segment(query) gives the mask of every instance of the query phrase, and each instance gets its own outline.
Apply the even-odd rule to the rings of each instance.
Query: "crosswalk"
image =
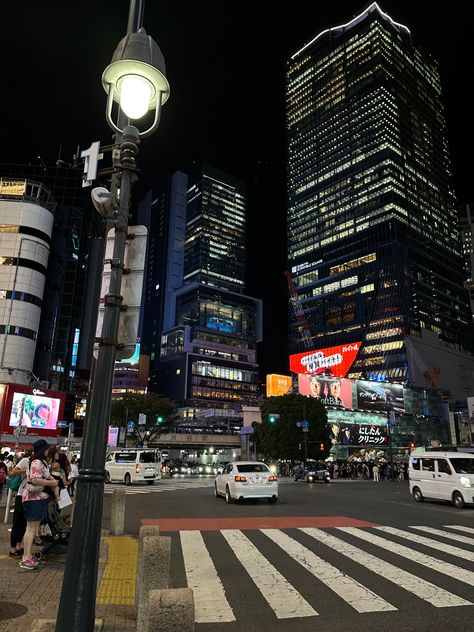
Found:
[[[170,481],[166,480],[165,482],[157,481],[153,485],[143,484],[139,484],[127,486],[123,484],[119,483],[106,484],[104,490],[104,495],[112,494],[115,489],[125,489],[126,495],[147,494],[151,494],[197,488],[211,488],[214,484],[214,480],[206,480],[198,481],[191,479],[187,480],[181,480],[174,484]]]
[[[461,525],[445,525],[441,528],[414,525],[402,529],[390,526],[317,528],[307,527],[286,529],[266,528],[252,530],[226,529],[215,531],[183,530],[172,534],[175,556],[173,586],[191,586],[194,595],[196,623],[230,624],[235,621],[245,624],[246,617],[257,616],[270,627],[272,621],[324,616],[356,615],[370,613],[409,612],[418,607],[440,608],[474,607],[474,528]],[[244,609],[241,603],[248,599]]]

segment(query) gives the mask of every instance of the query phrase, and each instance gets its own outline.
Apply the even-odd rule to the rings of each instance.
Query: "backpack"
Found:
[[[3,485],[6,481],[7,468],[4,463],[0,463],[0,485]]]
[[[23,478],[24,477],[20,474],[12,476],[11,476],[8,481],[8,486],[13,492],[17,492],[19,489]]]

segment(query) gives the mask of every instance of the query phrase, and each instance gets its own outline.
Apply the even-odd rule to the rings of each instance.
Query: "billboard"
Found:
[[[324,376],[316,374],[312,375],[299,374],[298,379],[298,386],[300,395],[310,396],[318,399],[324,404],[328,406],[340,406],[346,408],[352,408],[352,380],[344,378]]]
[[[295,373],[300,374],[316,374],[326,372],[338,377],[345,377],[353,363],[361,347],[361,341],[352,343],[296,354],[290,355],[290,370]]]
[[[357,407],[369,411],[386,411],[391,410],[404,412],[404,390],[402,384],[395,384],[380,382],[364,381],[356,380],[357,402]]]
[[[345,411],[344,410],[336,411],[332,410],[328,412],[328,425],[330,429],[330,441],[333,446],[357,446],[361,447],[368,446],[388,446],[387,423],[385,414],[375,414],[359,412]]]
[[[61,432],[57,425],[58,419],[62,419],[64,409],[65,393],[57,391],[34,389],[30,387],[12,384],[7,386],[1,424],[2,432],[11,433],[20,426],[27,428],[27,433],[32,435],[51,436],[58,436]]]
[[[268,374],[266,377],[266,397],[280,396],[285,395],[290,393],[292,388],[292,377],[290,376],[275,374]]]

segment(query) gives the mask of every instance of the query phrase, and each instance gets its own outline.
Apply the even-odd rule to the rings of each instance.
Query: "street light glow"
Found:
[[[138,75],[128,75],[120,80],[119,88],[120,96],[120,107],[125,114],[131,119],[139,119],[148,112],[153,90],[152,86],[148,80]]]

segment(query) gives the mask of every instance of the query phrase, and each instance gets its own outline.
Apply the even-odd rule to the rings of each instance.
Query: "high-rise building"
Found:
[[[245,269],[245,191],[243,183],[204,164],[203,168],[198,174],[188,193],[184,272],[184,282],[188,284],[195,282],[211,286],[230,289],[235,292],[243,292]]]
[[[474,318],[474,220],[471,204],[467,204],[460,207],[460,224],[462,247],[464,262],[465,280],[464,284],[469,293],[471,306],[471,311]]]
[[[210,425],[242,418],[241,405],[256,402],[258,387],[257,343],[261,338],[261,301],[244,295],[245,251],[245,189],[241,182],[206,165],[191,177],[178,171],[160,188],[148,196],[140,206],[138,221],[149,226],[142,350],[150,355],[150,387],[180,403],[184,418],[196,420],[203,416]]]
[[[474,341],[463,275],[457,212],[453,188],[440,81],[436,62],[414,46],[409,28],[395,22],[375,3],[344,25],[321,32],[292,56],[287,71],[288,193],[288,261],[311,336],[311,348],[318,349],[359,342],[362,347],[348,376],[410,381],[407,338],[419,338],[427,330],[439,338],[440,346],[455,348],[461,353],[472,351]],[[303,351],[302,320],[290,313],[290,351]]]

